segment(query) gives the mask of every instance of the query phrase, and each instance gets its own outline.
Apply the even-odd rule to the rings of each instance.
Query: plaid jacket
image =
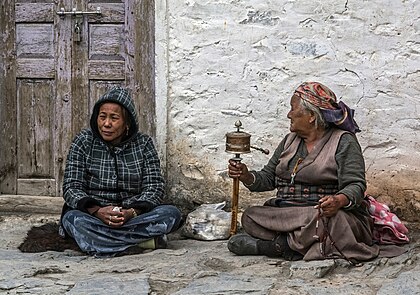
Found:
[[[151,138],[138,132],[137,121],[134,105],[126,90],[119,88],[114,88],[100,99],[95,105],[92,116],[90,129],[82,130],[73,141],[68,154],[63,184],[64,199],[68,207],[84,211],[94,205],[104,206],[109,205],[121,206],[125,208],[133,207],[147,211],[160,204],[164,195],[164,180],[161,174],[159,158]],[[136,125],[130,127],[131,132],[119,146],[110,146],[98,135],[96,122],[99,106],[106,101],[116,102],[126,107],[131,117],[131,122]]]

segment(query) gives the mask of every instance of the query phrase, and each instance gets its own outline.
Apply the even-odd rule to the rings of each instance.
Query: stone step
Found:
[[[54,213],[60,214],[64,203],[63,197],[40,196],[22,195],[7,195],[3,194],[5,195],[0,195],[0,212],[5,213],[29,213],[34,214],[39,213],[56,214]]]

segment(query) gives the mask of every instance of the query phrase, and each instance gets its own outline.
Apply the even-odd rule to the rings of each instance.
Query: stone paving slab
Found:
[[[0,215],[0,294],[149,294],[153,295],[186,294],[261,294],[275,295],[314,294],[320,295],[333,294],[347,295],[400,294],[409,295],[420,294],[420,287],[418,280],[420,273],[419,259],[420,255],[419,239],[415,237],[407,253],[391,259],[383,258],[364,263],[358,267],[352,267],[344,260],[332,260],[308,262],[301,261],[293,262],[256,256],[239,257],[232,254],[226,248],[227,240],[211,241],[201,241],[183,238],[176,234],[170,235],[169,248],[136,255],[108,258],[94,258],[74,251],[33,253],[21,253],[17,248],[31,226],[58,220],[58,215]]]

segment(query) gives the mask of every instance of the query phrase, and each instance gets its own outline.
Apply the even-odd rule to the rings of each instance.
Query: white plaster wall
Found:
[[[205,200],[224,198],[229,194],[229,183],[225,171],[229,154],[225,153],[225,134],[234,130],[234,122],[241,119],[245,131],[251,134],[251,144],[273,150],[288,131],[289,121],[286,117],[292,92],[302,81],[318,81],[327,85],[350,106],[356,110],[356,120],[363,131],[358,136],[364,152],[370,189],[377,194],[397,198],[396,207],[406,199],[420,211],[420,90],[420,2],[411,0],[403,1],[392,0],[348,1],[327,0],[319,1],[250,1],[214,0],[208,1],[172,0],[168,1],[156,1],[157,65],[158,117],[158,125],[168,127],[161,131],[159,146],[165,146],[165,159],[171,194],[175,197]],[[244,161],[252,168],[259,169],[268,161],[268,157],[254,150],[251,154],[243,155]]]

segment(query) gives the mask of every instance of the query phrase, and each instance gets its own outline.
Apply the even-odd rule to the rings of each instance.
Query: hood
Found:
[[[107,102],[112,102],[117,103],[126,109],[128,118],[126,118],[130,123],[129,133],[123,138],[122,143],[123,143],[132,138],[138,131],[138,123],[136,110],[132,99],[127,89],[118,86],[113,88],[100,97],[98,101],[95,103],[90,121],[90,125],[93,132],[96,136],[100,138],[97,122],[99,111],[101,105]]]

